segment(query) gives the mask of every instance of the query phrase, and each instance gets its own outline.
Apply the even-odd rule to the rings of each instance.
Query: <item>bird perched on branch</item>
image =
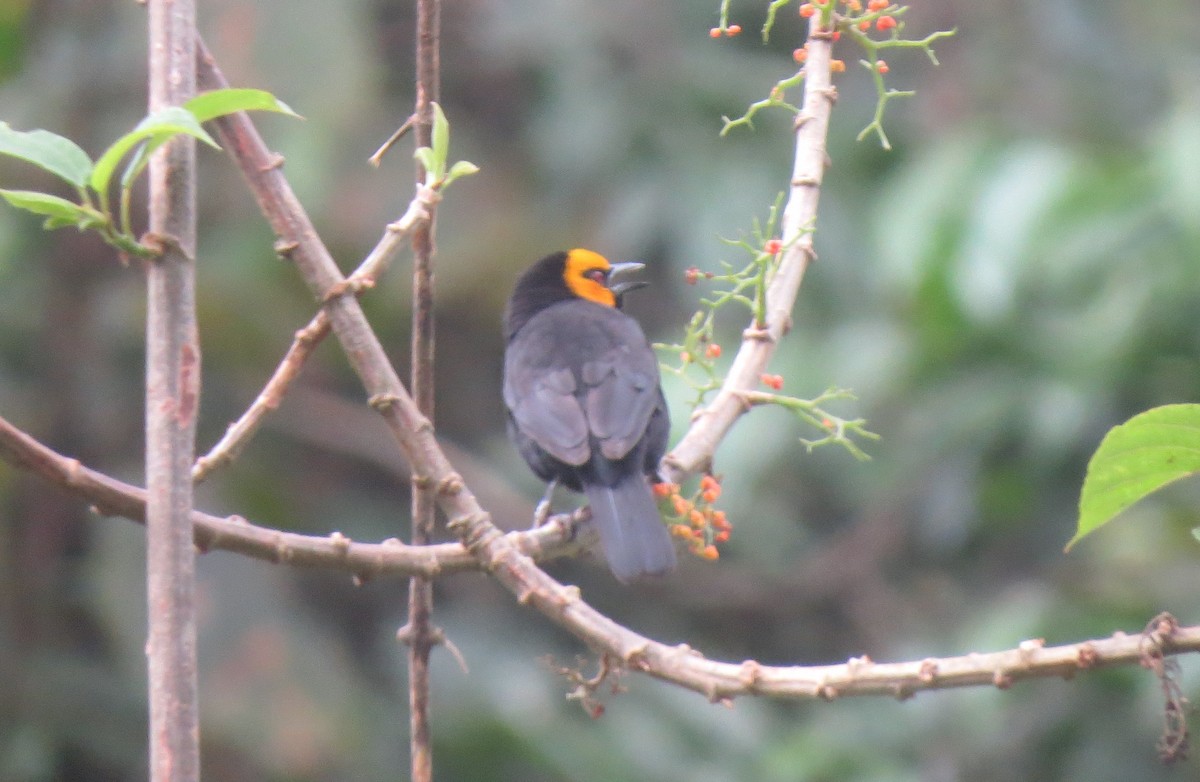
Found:
[[[506,341],[503,396],[508,410],[508,434],[534,473],[549,483],[548,498],[556,482],[586,495],[609,567],[620,582],[670,572],[676,561],[674,545],[660,517],[649,484],[666,449],[670,419],[660,385],[657,359],[638,323],[620,310],[622,295],[646,282],[616,282],[617,277],[645,267],[639,263],[612,263],[594,251],[575,249],[551,254],[532,265],[518,279],[506,311],[504,329]]]

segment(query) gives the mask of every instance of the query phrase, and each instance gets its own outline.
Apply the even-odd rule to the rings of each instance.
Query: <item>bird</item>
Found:
[[[609,569],[621,583],[669,573],[677,563],[674,545],[658,511],[649,482],[657,479],[657,466],[666,449],[670,425],[668,408],[662,392],[657,358],[638,322],[621,310],[622,296],[646,282],[616,282],[616,278],[645,268],[637,262],[611,263],[598,252],[580,248],[550,253],[525,270],[516,282],[504,315],[505,342],[503,386],[508,435],[532,471],[549,484],[546,503],[556,483],[586,495]]]

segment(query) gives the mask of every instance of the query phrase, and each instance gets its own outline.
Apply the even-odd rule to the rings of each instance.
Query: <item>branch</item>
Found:
[[[1153,622],[1141,636],[1123,634],[1056,647],[1044,647],[1040,640],[1028,641],[1009,651],[883,664],[861,657],[830,666],[765,666],[753,661],[730,663],[709,660],[687,646],[672,647],[636,635],[595,612],[580,599],[577,588],[560,586],[534,568],[554,589],[535,583],[521,596],[603,654],[607,652],[624,665],[702,693],[715,702],[744,694],[804,700],[873,695],[907,698],[921,691],[980,685],[1004,688],[1024,678],[1065,677],[1093,668],[1138,663],[1155,670],[1151,654],[1164,657],[1200,651],[1200,626],[1178,627],[1172,622]],[[225,550],[280,564],[346,571],[360,582],[376,577],[422,575],[437,577],[479,569],[481,564],[457,542],[414,547],[393,539],[377,544],[354,542],[337,531],[326,537],[305,536],[252,525],[239,517],[223,518],[192,512],[196,543],[199,550]],[[144,522],[145,492],[83,466],[76,460],[59,455],[0,417],[0,457],[92,501],[100,512]],[[503,538],[519,557],[545,558],[574,553],[589,540],[566,546],[567,528],[587,518],[582,511],[565,520],[561,518],[531,532],[511,532]],[[522,576],[497,569],[496,576],[507,585]]]
[[[321,309],[306,326],[296,332],[294,340],[273,374],[249,408],[238,420],[231,424],[222,438],[207,454],[198,458],[191,471],[194,482],[204,481],[216,470],[233,462],[257,432],[266,416],[281,404],[283,397],[311,354],[330,332],[329,315]],[[421,185],[403,215],[387,226],[381,239],[346,282],[357,294],[371,288],[386,269],[408,236],[416,227],[429,221],[433,210],[440,199],[440,193],[435,189]]]
[[[371,328],[347,278],[342,275],[283,174],[281,158],[270,152],[245,112],[215,120],[223,144],[238,165],[269,224],[278,236],[277,247],[294,265],[329,316],[331,327],[350,365],[360,379],[372,407],[381,415],[418,479],[434,489],[442,510],[450,517],[484,514],[483,510],[449,462],[434,438],[430,421],[420,411],[391,364],[376,334]],[[206,50],[197,61],[201,85],[218,89],[228,84]]]
[[[813,240],[820,189],[827,162],[826,143],[829,121],[836,95],[830,76],[832,31],[819,28],[819,14],[810,20],[803,106],[796,120],[795,156],[788,201],[783,214],[781,258],[767,289],[765,328],[748,327],[723,384],[711,403],[696,412],[689,430],[663,460],[660,474],[667,482],[678,483],[688,474],[709,469],[716,449],[734,423],[746,411],[745,394],[755,389],[779,341],[790,328],[792,313],[804,273],[814,257]]]
[[[219,517],[194,510],[191,514],[195,548],[200,551],[223,550],[278,564],[346,571],[358,582],[378,577],[423,575],[431,577],[480,570],[482,565],[457,542],[414,547],[393,538],[381,543],[359,543],[336,531],[327,536],[311,536],[255,525],[240,516]],[[147,491],[84,466],[77,460],[57,453],[0,416],[0,458],[87,500],[99,514],[125,518],[145,524]],[[542,561],[576,553],[593,540],[587,530],[577,538],[573,531],[587,516],[585,511],[556,517],[538,529],[511,533],[513,545],[525,555]]]
[[[150,777],[153,782],[196,782],[199,778],[199,731],[194,592],[195,588],[191,475],[199,394],[200,360],[195,308],[195,273],[196,211],[194,139],[181,134],[152,155],[149,166],[149,231],[146,241],[159,251],[147,262],[146,413],[146,480],[149,716],[150,724]],[[149,109],[151,113],[184,103],[195,95],[195,0],[151,0],[149,7]]]
[[[409,580],[408,621],[398,635],[408,646],[408,667],[411,779],[415,782],[433,782],[432,742],[430,716],[430,657],[433,647],[444,637],[442,631],[433,625],[433,583],[427,577],[415,576]],[[435,214],[431,209],[429,219],[419,224],[413,234],[413,292],[410,378],[415,402],[419,412],[432,422],[434,417],[434,278],[433,270]],[[416,64],[414,124],[417,147],[432,147],[433,104],[440,98],[440,0],[416,0]],[[435,518],[435,495],[429,485],[414,474],[411,498],[411,537],[413,545],[426,545],[433,541]],[[427,178],[424,166],[416,163],[416,182],[419,189]]]

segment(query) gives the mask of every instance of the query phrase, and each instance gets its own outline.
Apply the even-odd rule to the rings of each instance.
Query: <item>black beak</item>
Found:
[[[612,264],[609,274],[609,287],[618,300],[627,292],[648,286],[649,282],[642,280],[633,280],[625,282],[613,282],[617,278],[644,269],[645,265],[638,262],[622,262]]]

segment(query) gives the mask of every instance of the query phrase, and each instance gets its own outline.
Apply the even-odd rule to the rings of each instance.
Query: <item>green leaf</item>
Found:
[[[215,141],[201,126],[195,115],[181,107],[169,107],[143,119],[134,130],[117,139],[102,155],[91,172],[90,185],[97,193],[106,194],[113,174],[122,159],[135,147],[144,142],[153,150],[173,137],[180,134],[190,135],[215,148],[219,148]]]
[[[45,130],[36,130],[25,132],[13,130],[6,122],[0,122],[0,153],[24,160],[62,178],[78,188],[82,188],[87,182],[92,169],[92,161],[86,153],[71,140]]]
[[[1200,404],[1178,404],[1156,408],[1140,414],[1109,431],[1090,461],[1081,494],[1078,527],[1076,533],[1066,546],[1067,551],[1080,540],[1144,497],[1172,482],[1200,472]]]
[[[427,183],[430,178],[436,179],[436,175],[438,164],[434,150],[429,147],[419,147],[414,150],[413,156],[421,165],[425,170],[427,174]]]
[[[0,195],[14,207],[47,217],[44,226],[47,230],[68,226],[76,226],[82,229],[105,222],[103,216],[96,212],[66,199],[53,195],[34,191],[0,190]]]
[[[479,171],[479,167],[473,163],[468,161],[456,161],[447,173],[442,185],[443,189],[458,178],[474,174]]]
[[[444,112],[438,103],[432,102],[433,118],[431,133],[432,148],[440,161],[444,170],[445,161],[448,159],[450,127]]]
[[[237,112],[255,110],[281,113],[299,117],[293,110],[269,92],[256,89],[230,88],[211,91],[198,95],[185,103],[184,108],[191,112],[200,123]]]

